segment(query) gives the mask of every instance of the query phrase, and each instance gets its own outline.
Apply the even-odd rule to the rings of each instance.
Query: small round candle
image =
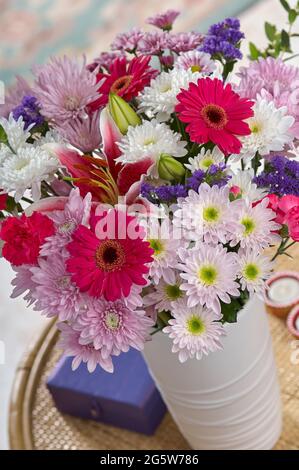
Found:
[[[266,298],[265,300],[267,309],[269,312],[281,317],[285,317],[296,304],[299,303],[299,274],[291,271],[281,272],[277,273],[270,278],[266,283]]]
[[[284,277],[286,278],[281,278],[273,281],[269,287],[268,294],[269,299],[276,302],[281,303],[292,302],[299,297],[299,281],[292,277]]]
[[[299,305],[298,305],[294,307],[289,314],[287,320],[287,327],[291,334],[297,338],[299,338]]]

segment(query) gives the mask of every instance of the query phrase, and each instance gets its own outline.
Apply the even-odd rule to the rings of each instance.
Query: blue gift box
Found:
[[[112,374],[106,372],[98,366],[93,374],[89,374],[85,364],[81,364],[76,371],[72,371],[71,367],[72,357],[63,357],[58,363],[48,380],[47,385],[57,407],[61,412],[85,419],[90,419],[148,435],[153,434],[161,421],[166,411],[166,407],[150,375],[146,364],[140,352],[130,348],[128,353],[122,354],[114,359],[114,373]]]

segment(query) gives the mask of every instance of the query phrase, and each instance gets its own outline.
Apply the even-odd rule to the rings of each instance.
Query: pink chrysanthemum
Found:
[[[190,308],[199,304],[213,310],[220,320],[221,314],[221,309],[220,300],[225,303],[231,303],[231,296],[239,296],[240,294],[236,280],[238,269],[236,253],[229,252],[221,245],[213,246],[203,243],[199,243],[194,248],[179,250],[179,255],[182,261],[178,264],[178,268],[182,271],[180,275],[185,281],[181,286],[182,290],[186,291],[187,297],[187,303]]]
[[[240,154],[241,146],[241,142],[235,135],[242,136],[249,135],[251,131],[245,120],[253,115],[252,107],[254,102],[242,98],[233,91],[230,84],[225,85],[220,79],[203,78],[198,80],[197,84],[191,83],[188,90],[182,90],[177,98],[179,103],[176,107],[180,120],[188,124],[186,129],[190,136],[191,140],[202,144],[210,141],[216,144],[225,154],[233,153]]]
[[[54,231],[54,224],[48,217],[35,211],[29,218],[24,213],[20,218],[16,217],[8,217],[2,224],[0,234],[0,238],[5,242],[2,249],[2,256],[15,266],[19,266],[25,264],[36,264],[42,246],[46,238],[53,235]]]
[[[89,192],[84,199],[80,196],[79,188],[72,190],[65,206],[63,210],[56,210],[48,214],[50,218],[54,223],[55,229],[55,234],[50,237],[48,237],[41,249],[41,255],[48,256],[58,253],[68,255],[68,251],[64,252],[65,247],[72,239],[72,235],[79,225],[87,225],[89,221],[91,202],[91,196]]]
[[[115,60],[115,59],[126,56],[121,52],[102,52],[99,56],[95,58],[93,62],[87,66],[90,71],[92,72],[97,69],[97,70],[100,69],[104,68],[105,70],[109,72],[111,66]]]
[[[195,49],[200,45],[203,40],[203,35],[200,33],[192,31],[194,32],[190,32],[170,33],[167,37],[167,48],[174,52],[178,53],[191,51]]]
[[[150,318],[146,316],[144,311],[140,310],[132,310],[128,308],[123,300],[118,300],[114,302],[108,302],[103,299],[98,299],[89,305],[88,310],[78,318],[78,329],[80,329],[80,341],[83,345],[92,343],[96,350],[100,350],[103,358],[107,359],[112,355],[118,355],[122,352],[127,352],[132,347],[138,350],[142,350],[146,341],[150,338],[149,334],[150,330],[154,323]]]
[[[84,120],[79,118],[72,120],[68,121],[62,125],[56,127],[60,135],[68,141],[72,145],[81,151],[85,153],[89,153],[100,148],[101,138],[99,126],[99,113],[98,111],[91,114],[88,114]]]
[[[296,137],[299,138],[299,115],[298,98],[296,101],[299,91],[299,68],[288,64],[279,59],[269,57],[265,59],[260,58],[256,61],[252,61],[248,67],[241,67],[239,75],[241,80],[237,90],[240,96],[255,99],[263,90],[263,97],[274,102],[276,108],[287,106],[287,114],[293,116],[295,120],[292,130]]]
[[[24,78],[20,76],[16,76],[16,83],[11,87],[10,87],[5,95],[5,103],[0,103],[0,116],[8,118],[13,109],[20,105],[23,98],[27,95],[33,96],[33,91],[28,82]]]
[[[185,300],[180,300],[174,307],[172,312],[174,318],[170,319],[168,326],[163,329],[163,332],[168,334],[173,341],[172,353],[178,353],[180,362],[184,362],[189,358],[201,359],[203,355],[207,355],[211,352],[214,352],[222,348],[220,337],[226,334],[223,325],[217,321],[214,312],[210,310],[197,305],[192,308],[188,307]]]
[[[101,351],[96,351],[92,343],[84,345],[80,343],[80,331],[76,331],[68,323],[58,323],[57,326],[61,333],[60,340],[58,345],[64,352],[65,356],[73,356],[72,369],[75,370],[79,367],[82,362],[87,364],[87,368],[90,373],[94,372],[97,366],[98,365],[108,372],[113,372],[113,366],[111,358],[103,358]]]
[[[13,299],[25,294],[23,299],[28,302],[28,305],[32,305],[35,301],[34,293],[35,291],[36,285],[32,279],[32,274],[30,270],[33,266],[24,264],[19,266],[11,266],[16,274],[15,278],[13,279],[11,283],[14,288],[11,295]]]
[[[147,242],[143,240],[144,234],[143,229],[139,227],[135,218],[123,212],[114,209],[96,218],[90,229],[80,225],[73,235],[73,240],[67,247],[71,256],[67,263],[67,269],[72,275],[72,279],[83,292],[87,292],[93,297],[99,297],[103,296],[110,301],[116,300],[123,296],[127,297],[130,293],[132,285],[145,285],[147,281],[144,276],[148,273],[153,251]],[[100,227],[107,227],[107,233],[101,233]],[[131,236],[132,230],[135,236]]]
[[[211,56],[209,54],[195,50],[192,51],[181,53],[177,59],[175,63],[175,68],[178,70],[182,69],[185,70],[190,70],[193,72],[198,72],[202,74],[209,74],[213,72],[216,68],[215,61],[211,60]]]
[[[143,37],[138,46],[138,51],[143,54],[148,55],[160,55],[163,50],[167,49],[168,33],[161,31],[154,31],[152,32],[148,32],[144,33]]]
[[[133,52],[138,48],[138,46],[144,35],[143,31],[142,31],[138,28],[132,28],[129,32],[119,33],[115,38],[111,45],[111,49],[113,50],[132,53]]]
[[[150,57],[141,56],[133,58],[129,63],[126,58],[117,58],[110,66],[109,74],[101,73],[97,74],[97,80],[100,84],[99,93],[101,96],[91,104],[90,109],[95,110],[105,105],[108,101],[109,93],[114,93],[122,97],[124,100],[129,101],[134,97],[136,97],[141,90],[150,83],[151,79],[155,77],[158,72],[149,66]]]
[[[147,23],[157,27],[163,30],[167,31],[171,30],[174,22],[177,17],[179,16],[180,12],[176,10],[170,9],[164,13],[160,14],[156,14],[156,15],[147,19],[146,22]]]
[[[82,63],[75,59],[70,59],[65,56],[62,58],[52,58],[50,62],[42,66],[35,67],[34,72],[36,79],[34,89],[34,93],[38,100],[41,107],[41,112],[46,118],[51,120],[55,123],[64,125],[65,121],[80,118],[84,119],[87,115],[86,110],[88,105],[98,98],[96,76],[87,69],[85,57]]]
[[[45,316],[50,317],[58,316],[60,321],[73,320],[77,317],[81,309],[85,307],[85,302],[84,295],[79,290],[77,286],[72,283],[71,276],[66,270],[64,259],[59,255],[48,256],[48,259],[39,258],[38,267],[31,267],[32,279],[36,285],[33,295],[36,300],[34,309],[42,312]]]

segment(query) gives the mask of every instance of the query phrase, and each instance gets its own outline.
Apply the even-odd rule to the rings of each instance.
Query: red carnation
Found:
[[[3,257],[7,259],[10,263],[16,266],[24,264],[36,264],[39,254],[41,245],[43,244],[46,238],[54,234],[55,231],[53,222],[46,216],[35,211],[29,218],[24,213],[20,218],[16,217],[9,217],[3,222],[0,234],[0,238],[5,242],[2,251]]]

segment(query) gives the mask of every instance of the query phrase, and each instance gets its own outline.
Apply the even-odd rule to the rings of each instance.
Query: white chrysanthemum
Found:
[[[165,280],[161,278],[158,284],[154,287],[154,291],[144,296],[143,299],[144,304],[146,307],[150,306],[154,306],[158,312],[167,311],[171,311],[177,303],[185,294],[180,288],[182,281],[177,274],[174,283],[169,283],[165,282]]]
[[[239,170],[235,173],[231,172],[231,179],[229,179],[227,184],[229,188],[235,188],[240,191],[241,198],[247,199],[252,202],[260,200],[266,195],[267,191],[262,188],[258,188],[254,182],[253,184],[254,172],[252,168],[247,170]]]
[[[199,243],[191,249],[180,249],[179,254],[181,261],[176,267],[182,271],[180,275],[186,281],[181,285],[181,289],[186,291],[187,295],[187,302],[189,307],[194,307],[199,303],[203,306],[210,308],[221,318],[221,309],[220,300],[227,304],[231,302],[231,296],[240,296],[236,279],[238,267],[236,259],[237,257],[236,253],[228,252],[222,245],[212,246],[203,243]]]
[[[276,218],[275,212],[268,208],[268,199],[266,198],[252,208],[251,202],[241,199],[239,200],[238,213],[236,213],[236,218],[238,221],[238,226],[230,243],[232,247],[237,245],[239,242],[241,248],[259,250],[263,249],[281,240],[280,236],[274,232],[282,227],[273,220]]]
[[[182,241],[178,239],[170,238],[152,238],[148,240],[151,247],[154,251],[153,257],[153,261],[150,266],[149,274],[155,284],[158,284],[161,278],[164,278],[165,281],[170,284],[175,284],[175,273],[174,269],[176,266],[178,260],[178,256],[177,254],[178,250],[182,245]]]
[[[285,145],[289,144],[293,140],[293,136],[289,131],[294,122],[294,118],[287,115],[287,107],[281,107],[277,109],[273,103],[259,97],[253,107],[254,116],[248,119],[247,122],[251,130],[251,134],[240,138],[242,144],[241,153],[237,156],[234,155],[230,157],[231,161],[236,160],[237,157],[249,160],[253,158],[258,151],[260,155],[267,155],[271,151],[279,151],[283,150]]]
[[[42,180],[47,180],[51,174],[57,170],[59,164],[58,160],[41,147],[36,147],[28,144],[19,149],[17,154],[12,154],[5,160],[0,168],[0,187],[6,192],[15,191],[15,200],[19,201],[27,189],[31,189],[33,199],[37,201],[40,197],[40,184]]]
[[[189,158],[189,163],[185,165],[192,173],[197,170],[203,170],[205,171],[209,169],[211,165],[217,165],[225,162],[224,155],[216,145],[213,150],[207,150],[203,147],[198,155],[194,157]]]
[[[260,255],[256,250],[248,250],[244,251],[240,250],[238,254],[238,260],[237,260],[239,267],[238,277],[239,277],[242,290],[247,289],[250,294],[256,293],[260,297],[263,299],[265,288],[265,282],[271,275],[273,268],[273,264],[268,257]]]
[[[24,128],[25,124],[21,115],[16,122],[11,112],[8,119],[0,118],[0,124],[3,128],[7,136],[9,144],[11,148],[16,153],[20,147],[24,146],[27,140],[30,136],[30,130],[35,124],[30,125],[25,131]]]
[[[189,308],[184,301],[176,305],[173,311],[174,318],[170,319],[168,325],[163,330],[173,341],[172,352],[178,353],[180,362],[184,362],[189,358],[201,359],[203,355],[207,355],[212,352],[222,349],[222,345],[220,341],[220,337],[226,334],[223,326],[216,318],[214,312],[208,309],[197,306]]]
[[[151,158],[154,162],[158,161],[161,154],[164,153],[168,154],[174,157],[181,157],[186,155],[187,151],[185,148],[186,142],[180,140],[180,134],[174,132],[164,123],[160,123],[156,120],[145,121],[140,125],[135,127],[129,126],[127,134],[123,138],[118,144],[122,154],[115,160],[120,163],[132,163],[145,158]]]
[[[197,73],[194,73],[190,70],[173,70],[169,72],[163,72],[157,76],[157,78],[151,80],[150,86],[146,87],[139,96],[140,104],[140,109],[150,116],[157,115],[157,119],[161,121],[166,121],[174,111],[175,107],[178,102],[177,97],[181,89],[187,89],[191,82],[196,82],[201,75]]]
[[[202,183],[198,194],[195,190],[190,190],[187,197],[178,199],[178,209],[174,211],[173,225],[182,230],[183,235],[190,240],[199,240],[204,239],[205,242],[210,243],[217,244],[219,241],[224,244],[232,239],[234,233],[238,225],[235,219],[235,212],[238,201],[229,202],[229,187],[224,187],[220,188],[217,186],[210,187],[207,183]]]
[[[203,75],[207,75],[211,73],[216,69],[216,65],[215,61],[211,60],[210,54],[195,50],[184,52],[180,53],[174,65],[174,69],[179,70],[191,70],[193,73],[197,72]]]

